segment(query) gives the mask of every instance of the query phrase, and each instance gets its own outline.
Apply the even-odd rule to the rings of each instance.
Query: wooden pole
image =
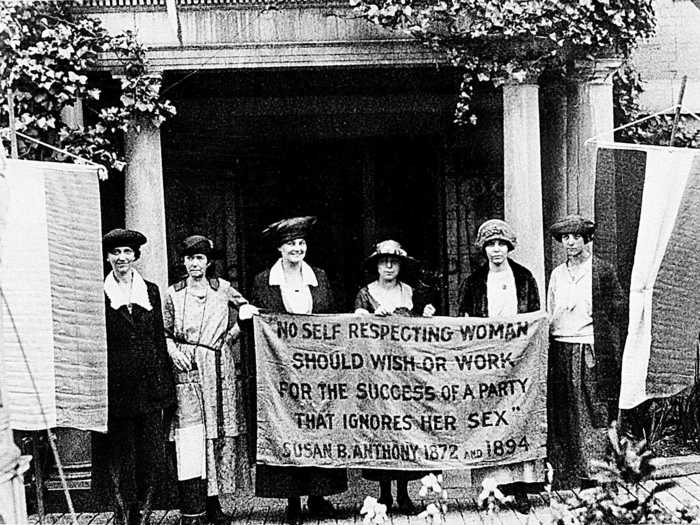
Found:
[[[11,152],[11,157],[14,159],[18,159],[18,153],[17,136],[15,124],[14,97],[13,90],[8,88],[7,96],[8,102],[9,124],[10,130]]]
[[[669,142],[669,146],[673,146],[678,125],[680,117],[681,108],[687,81],[687,75],[684,75],[682,78],[678,99],[675,111],[671,134]]]

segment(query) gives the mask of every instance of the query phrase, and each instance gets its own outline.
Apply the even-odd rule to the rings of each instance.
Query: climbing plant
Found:
[[[158,126],[175,112],[173,105],[160,96],[160,78],[149,73],[146,49],[131,31],[111,36],[99,21],[80,12],[75,1],[51,0],[0,0],[0,137],[7,150],[9,143],[9,92],[13,95],[16,131],[104,165],[111,171],[121,171],[125,164],[120,150],[121,136],[133,124],[147,120]],[[95,70],[100,55],[115,56],[120,64],[121,95],[116,103],[107,105],[101,102],[102,91],[91,81],[91,72]],[[61,111],[81,100],[92,112],[87,119],[91,124],[73,129],[61,121]],[[20,137],[18,143],[21,158],[71,160]]]
[[[573,60],[607,56],[628,57],[639,40],[652,36],[656,24],[651,0],[354,0],[349,0],[359,15],[377,25],[408,34],[445,57],[462,71],[463,75],[455,117],[458,123],[475,122],[477,117],[469,110],[475,82],[490,82],[497,87],[508,81],[521,82],[544,71],[564,73]]]

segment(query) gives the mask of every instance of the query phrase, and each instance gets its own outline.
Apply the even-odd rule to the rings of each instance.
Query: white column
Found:
[[[568,92],[567,109],[567,186],[566,205],[567,213],[577,213],[592,218],[594,213],[593,201],[594,193],[595,161],[596,146],[592,143],[584,144],[588,139],[599,134],[604,133],[598,140],[612,141],[614,128],[612,90],[612,74],[621,66],[621,60],[614,58],[601,58],[594,60],[575,61],[574,72],[571,78],[573,82]]]
[[[539,86],[533,79],[522,83],[508,83],[503,88],[504,175],[504,211],[505,219],[514,229],[518,238],[518,246],[513,253],[513,259],[527,267],[536,279],[540,292],[541,302],[544,306],[544,251],[540,143],[539,108]]]
[[[140,260],[135,264],[144,277],[158,285],[162,295],[167,287],[167,258],[163,176],[161,150],[160,130],[149,121],[132,122],[126,137],[125,146],[127,163],[125,179],[125,228],[139,231],[147,237],[147,243],[142,247]]]

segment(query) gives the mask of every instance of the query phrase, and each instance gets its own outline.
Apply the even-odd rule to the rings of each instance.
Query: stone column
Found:
[[[598,140],[612,142],[614,125],[613,116],[612,85],[612,74],[621,66],[621,60],[614,58],[601,58],[594,60],[576,61],[567,98],[567,132],[566,136],[567,162],[567,180],[566,207],[567,213],[579,213],[588,217],[593,217],[593,204],[596,148],[593,142],[585,143],[590,138],[604,132]]]
[[[540,143],[539,106],[539,87],[534,78],[521,83],[508,83],[503,88],[504,175],[504,210],[505,220],[510,223],[515,230],[518,237],[518,246],[513,253],[513,259],[527,267],[531,271],[539,286],[542,305],[544,305],[544,251]]]
[[[548,230],[552,223],[567,214],[567,139],[567,89],[563,82],[541,86],[540,95],[541,138],[542,144],[542,177],[545,254],[545,276],[549,275],[553,268],[565,261],[565,255],[560,243],[556,241],[549,235]]]
[[[144,278],[158,284],[162,295],[167,287],[167,273],[168,265],[166,243],[166,232],[163,176],[160,131],[152,122],[143,120],[132,123],[126,136],[125,145],[127,166],[125,180],[125,228],[141,231],[147,238],[147,244],[143,247],[141,257],[136,266]]]

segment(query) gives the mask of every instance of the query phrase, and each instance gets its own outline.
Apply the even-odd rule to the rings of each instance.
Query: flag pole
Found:
[[[684,96],[687,80],[687,75],[682,76],[681,84],[678,99],[676,106],[674,114],[674,118],[669,142],[669,146],[673,147],[674,142],[677,129],[680,117],[680,113]]]

